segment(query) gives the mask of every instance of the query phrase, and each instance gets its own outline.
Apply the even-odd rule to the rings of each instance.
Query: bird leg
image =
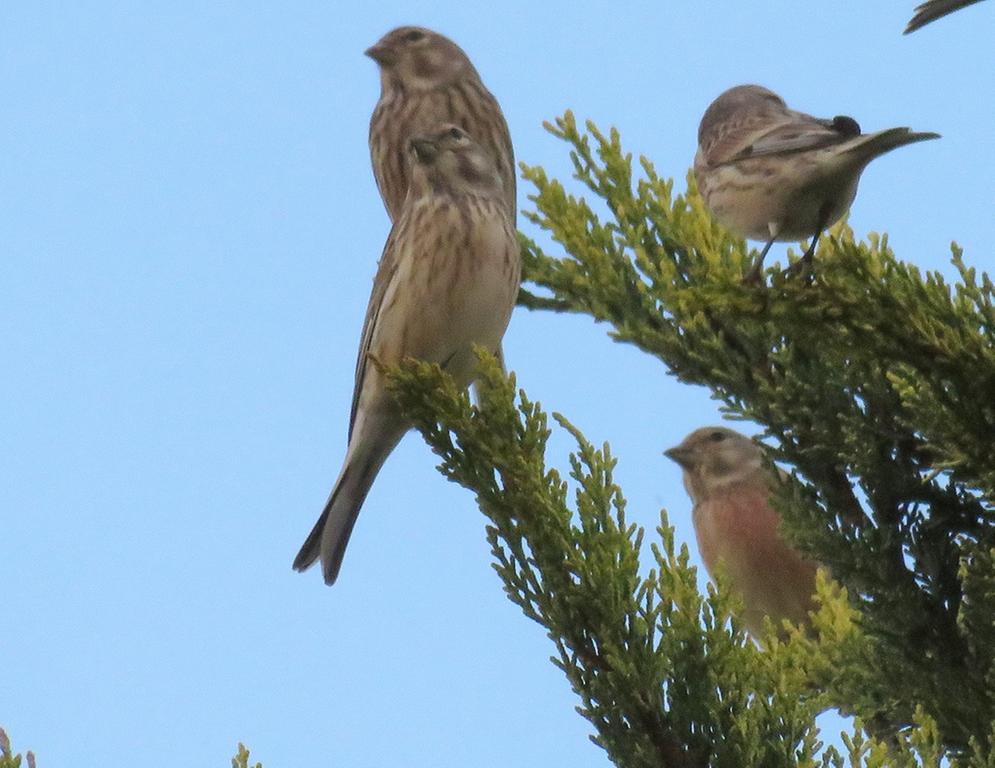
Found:
[[[762,283],[762,269],[763,261],[766,255],[775,241],[777,234],[777,228],[773,223],[769,227],[771,233],[771,237],[766,243],[757,260],[743,278],[743,284],[758,285]]]
[[[820,210],[817,229],[813,236],[809,246],[799,261],[790,266],[785,272],[785,276],[802,272],[810,275],[814,254],[817,247],[820,235],[827,227],[829,223],[830,207],[828,202]]]

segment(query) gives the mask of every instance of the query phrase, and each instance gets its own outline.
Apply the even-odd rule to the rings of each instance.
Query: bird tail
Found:
[[[860,136],[847,144],[846,148],[841,148],[845,154],[855,153],[867,162],[896,148],[913,143],[940,138],[939,134],[931,132],[915,132],[906,127],[898,127]]]
[[[981,0],[927,0],[915,8],[915,13],[903,33],[908,34],[946,15],[980,1]]]
[[[358,449],[353,450],[351,446],[339,476],[317,521],[294,560],[293,567],[296,571],[305,571],[320,558],[325,584],[332,585],[336,581],[350,536],[363,503],[384,461],[403,435],[403,431],[392,439],[366,440],[353,440]]]

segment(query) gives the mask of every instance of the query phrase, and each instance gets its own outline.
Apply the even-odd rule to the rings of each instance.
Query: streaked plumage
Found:
[[[855,197],[860,174],[872,159],[906,144],[939,137],[936,133],[916,133],[907,128],[894,128],[863,135],[855,119],[844,116],[822,119],[789,109],[778,95],[758,85],[741,85],[725,91],[707,109],[700,123],[694,170],[700,192],[711,211],[722,224],[739,235],[767,243],[748,279],[758,279],[763,259],[773,242],[813,238],[804,260],[811,260],[818,235],[847,212]]]
[[[409,428],[385,387],[382,375],[370,358],[391,366],[408,356],[440,364],[463,387],[475,378],[474,344],[497,351],[511,315],[519,285],[520,259],[515,231],[505,209],[501,180],[489,154],[456,125],[442,125],[430,135],[410,139],[411,189],[390,232],[378,269],[361,336],[346,456],[339,476],[320,517],[294,561],[294,569],[304,570],[320,558],[326,583],[334,584],[358,512],[383,462]]]
[[[424,28],[405,26],[393,30],[365,52],[380,65],[381,95],[371,117],[369,139],[374,176],[392,222],[399,215],[409,182],[406,148],[409,137],[432,130],[441,123],[451,123],[459,126],[475,139],[493,158],[502,181],[504,199],[512,222],[516,219],[516,178],[513,147],[508,127],[498,102],[484,85],[477,71],[463,50],[446,36]]]
[[[914,15],[905,29],[904,34],[908,34],[946,15],[981,1],[979,0],[928,0],[916,7]]]
[[[732,587],[740,593],[744,606],[743,621],[753,637],[761,637],[764,617],[769,616],[778,627],[783,618],[798,624],[808,624],[808,611],[814,608],[815,577],[817,566],[788,545],[779,532],[780,517],[770,504],[772,478],[764,464],[761,449],[749,438],[725,427],[704,427],[692,432],[677,446],[664,453],[684,470],[684,483],[693,505],[693,520],[699,551],[709,573],[713,574],[721,562]]]

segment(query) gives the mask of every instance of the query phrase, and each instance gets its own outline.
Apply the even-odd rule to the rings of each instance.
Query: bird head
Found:
[[[706,145],[732,118],[747,115],[778,113],[788,110],[782,98],[770,90],[762,86],[749,84],[732,87],[720,94],[707,108],[700,122],[698,135],[699,145]]]
[[[374,45],[366,50],[365,54],[376,61],[380,68],[383,85],[397,84],[411,91],[426,91],[445,86],[470,73],[476,74],[474,67],[462,49],[443,35],[421,27],[405,26],[390,31]]]
[[[436,191],[455,193],[502,194],[502,180],[491,157],[465,130],[455,124],[445,123],[430,133],[413,137],[408,141],[413,164],[412,185],[427,184]]]
[[[717,426],[700,428],[690,433],[679,445],[664,451],[664,455],[679,464],[684,471],[685,485],[693,502],[697,503],[727,485],[748,479],[758,472],[764,472],[763,455],[760,447],[749,438],[726,427]]]

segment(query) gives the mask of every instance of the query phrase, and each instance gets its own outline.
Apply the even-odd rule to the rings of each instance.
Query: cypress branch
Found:
[[[748,640],[735,618],[737,607],[720,576],[719,587],[701,596],[686,546],[676,547],[672,530],[663,512],[648,570],[640,563],[645,532],[626,520],[624,496],[611,477],[616,461],[607,445],[597,448],[561,415],[553,419],[577,441],[577,451],[569,457],[569,482],[547,464],[546,445],[552,431],[545,411],[506,377],[493,359],[480,352],[484,386],[477,406],[436,366],[409,360],[389,373],[391,387],[400,404],[441,461],[439,469],[447,478],[472,490],[485,517],[495,569],[510,600],[545,629],[557,652],[553,659],[580,698],[579,712],[595,727],[595,740],[619,766],[844,766],[844,757],[819,742],[814,716],[833,703],[829,693],[866,683],[868,670],[859,664],[849,676],[840,676],[848,662],[873,658],[876,643],[862,633],[844,592],[823,577],[819,583],[820,608],[809,636],[795,627],[784,641],[771,625],[763,651]],[[914,766],[925,748],[910,746],[912,737],[931,747],[934,722],[926,712],[889,747],[857,730],[849,765]],[[885,754],[889,762],[872,762],[870,755]]]
[[[610,336],[654,355],[681,381],[709,386],[731,414],[758,421],[776,445],[776,456],[796,471],[779,501],[788,533],[800,548],[827,565],[848,590],[878,655],[859,676],[863,687],[837,685],[835,705],[898,729],[913,723],[917,705],[936,723],[945,747],[963,755],[973,739],[987,740],[995,717],[992,644],[979,624],[992,625],[992,604],[979,594],[995,575],[989,553],[995,544],[995,458],[991,438],[995,424],[995,317],[992,280],[966,266],[956,246],[952,260],[961,278],[955,285],[897,260],[882,236],[858,243],[845,225],[836,226],[820,243],[814,282],[774,273],[765,289],[741,284],[752,257],[743,242],[726,234],[708,215],[690,177],[685,195],[674,195],[672,182],[658,178],[649,160],[641,157],[638,179],[615,131],[604,134],[591,123],[583,133],[569,112],[547,128],[569,144],[577,181],[607,205],[607,221],[539,167],[522,167],[536,189],[531,220],[564,249],[555,259],[530,240],[523,247],[527,281],[549,295],[541,307],[583,312],[611,325]],[[968,584],[973,587],[971,609],[965,605]]]

